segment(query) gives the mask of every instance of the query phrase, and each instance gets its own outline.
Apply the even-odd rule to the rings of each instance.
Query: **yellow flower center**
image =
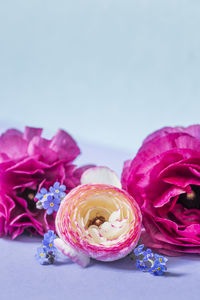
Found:
[[[59,192],[58,188],[57,190],[55,190],[56,193],[60,193]]]
[[[189,192],[191,193],[186,193],[186,196],[187,200],[194,200],[196,196],[195,192],[193,191]]]
[[[42,196],[45,198],[47,198],[47,195]]]
[[[50,242],[49,247],[52,247],[54,245],[51,243]]]
[[[159,267],[156,269],[159,271],[162,269]]]
[[[52,203],[51,201],[50,206],[53,207],[54,205],[53,201]]]
[[[159,258],[159,261],[162,262],[162,258]]]
[[[44,255],[42,252],[41,254],[40,254],[42,258]]]

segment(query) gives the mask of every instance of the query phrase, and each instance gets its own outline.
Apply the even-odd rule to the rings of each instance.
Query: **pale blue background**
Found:
[[[79,164],[90,162],[108,165],[120,174],[123,162],[135,152],[148,133],[165,125],[188,125],[192,123],[199,123],[200,107],[200,2],[196,0],[77,0],[70,1],[34,0],[0,0],[0,127],[2,132],[3,127],[28,125],[45,127],[46,134],[52,133],[61,127],[69,131],[78,141],[84,154],[78,159]],[[137,271],[127,258],[113,263],[105,263],[97,262],[87,269],[82,269],[74,264],[59,265],[42,267],[34,260],[34,254],[41,240],[22,237],[16,241],[0,239],[0,299],[5,300],[23,299],[36,300],[65,300],[103,300],[186,299],[199,300],[200,256],[186,256],[170,259],[167,276],[158,278]]]
[[[148,133],[165,125],[186,125],[199,122],[200,106],[199,102],[200,94],[200,2],[196,0],[75,0],[54,1],[50,0],[12,0],[6,1],[0,0],[0,117],[1,123],[7,121],[44,127],[54,131],[59,127],[63,127],[69,131],[77,138],[130,150],[138,148],[143,139]]]

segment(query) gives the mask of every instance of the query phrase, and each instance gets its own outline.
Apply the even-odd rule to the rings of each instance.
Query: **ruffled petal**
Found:
[[[142,209],[143,219],[143,223],[145,230],[142,234],[143,241],[147,246],[158,249],[161,253],[174,255],[181,252],[193,253],[200,253],[200,213],[198,209],[190,208],[186,208],[179,199],[184,199],[184,195],[180,197],[180,194],[191,193],[192,189],[198,194],[198,189],[200,185],[200,125],[194,125],[186,128],[182,127],[166,127],[148,136],[144,141],[142,146],[132,161],[125,162],[122,177],[123,188],[129,192],[136,200]]]
[[[25,130],[23,136],[24,139],[29,142],[36,136],[40,137],[42,133],[42,128],[41,128],[25,127]]]
[[[39,197],[42,197],[42,192],[48,190],[56,181],[67,186],[66,194],[74,187],[80,184],[80,177],[73,174],[77,169],[70,161],[81,152],[80,151],[74,140],[68,134],[63,131],[57,133],[52,140],[48,140],[41,137],[42,129],[36,128],[26,127],[24,133],[14,129],[9,130],[0,136],[0,235],[11,235],[13,239],[26,230],[33,234],[36,233],[42,235],[49,229],[55,231],[55,212],[48,216],[47,211],[37,209],[34,197],[39,191]],[[66,184],[67,179],[72,181],[72,186]],[[58,204],[56,204],[56,209],[58,209]],[[79,171],[77,173],[82,174]]]
[[[75,141],[69,134],[62,130],[59,130],[55,136],[52,139],[50,143],[49,148],[58,153],[58,157],[59,159],[63,159],[69,162],[73,160],[80,154],[80,150]]]
[[[140,236],[141,228],[141,216],[139,208],[134,199],[129,194],[122,190],[110,185],[100,184],[89,184],[85,185],[81,185],[72,190],[62,201],[56,217],[56,227],[59,237],[66,243],[76,251],[98,260],[107,261],[112,261],[124,257],[133,250],[137,243]]]
[[[57,249],[59,249],[64,255],[69,257],[71,261],[72,261],[78,264],[83,267],[84,267],[88,266],[90,262],[90,258],[84,254],[83,254],[80,252],[78,252],[75,250],[68,244],[62,240],[58,238],[54,240],[54,243]]]
[[[3,155],[4,152],[9,158],[16,159],[20,158],[26,155],[27,155],[27,145],[28,145],[27,141],[24,140],[19,132],[15,130],[11,130],[13,131],[7,131],[3,134],[0,137],[0,151]]]

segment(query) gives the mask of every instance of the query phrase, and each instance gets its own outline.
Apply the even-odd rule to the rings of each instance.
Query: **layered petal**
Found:
[[[127,255],[137,244],[141,231],[141,215],[139,207],[133,198],[125,192],[113,186],[104,184],[89,184],[85,185],[80,185],[69,193],[62,202],[56,217],[56,226],[57,232],[61,240],[77,252],[96,259],[104,261],[110,261],[118,259]]]
[[[144,140],[143,144],[136,155],[133,160],[125,162],[122,174],[122,186],[126,190],[136,199],[141,208],[143,216],[143,223],[145,230],[142,235],[143,239],[147,246],[155,248],[161,252],[169,255],[173,255],[184,252],[193,253],[200,253],[200,233],[199,228],[200,220],[200,213],[198,200],[200,196],[200,125],[193,125],[186,128],[182,127],[166,127],[159,130],[150,135]]]
[[[67,133],[62,130],[58,131],[56,135],[49,141],[41,136],[42,132],[42,128],[36,128],[26,127],[24,132],[14,129],[9,129],[0,136],[0,235],[11,235],[13,239],[26,230],[32,233],[37,233],[42,235],[49,229],[55,229],[55,213],[50,216],[47,215],[45,210],[36,208],[36,201],[35,196],[42,187],[48,188],[58,181],[62,184],[65,184],[68,192],[73,188],[80,184],[80,178],[83,171],[91,166],[86,166],[78,168],[71,163],[81,151],[72,137]]]

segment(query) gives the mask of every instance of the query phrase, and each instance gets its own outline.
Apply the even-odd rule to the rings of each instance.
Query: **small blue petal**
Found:
[[[50,207],[50,208],[47,209],[47,214],[49,215],[53,213],[54,209]]]
[[[54,207],[54,211],[56,211],[57,212],[59,208],[59,205],[55,204]]]
[[[134,254],[137,256],[139,256],[143,254],[143,251],[142,251],[144,247],[143,243],[142,245],[140,245],[136,248],[134,250]]]
[[[54,192],[54,198],[56,199],[60,199],[60,192],[58,193]]]
[[[60,191],[63,192],[66,190],[66,186],[64,185],[60,185]]]
[[[152,250],[148,248],[146,251],[149,255],[150,254],[152,253]]]
[[[140,269],[142,271],[146,271],[147,269],[147,267],[142,260],[137,260],[136,263],[136,268]]]
[[[43,198],[43,194],[39,193],[38,192],[35,196],[35,198],[38,198],[36,199],[41,200]]]
[[[51,201],[53,198],[51,194],[48,194],[47,199],[47,201]]]
[[[151,249],[147,249],[147,250],[143,252],[144,257],[143,260],[146,261],[147,261],[155,255],[153,254]]]
[[[44,201],[43,205],[44,209],[47,209],[49,206],[49,202],[48,201]]]
[[[165,266],[159,263],[159,261],[155,261],[153,266],[150,268],[148,272],[149,272],[154,275],[159,275],[157,276],[163,275],[164,271],[166,270]]]
[[[55,204],[60,204],[61,200],[59,198],[55,198],[54,201]]]
[[[158,255],[159,254],[155,254],[156,261],[157,261],[161,264],[165,265],[168,260],[166,257]]]
[[[41,248],[37,248],[37,252],[36,256],[35,256],[37,260],[38,260],[40,264],[45,264],[47,263],[46,254],[47,254],[46,249],[45,247],[39,247]]]
[[[51,186],[49,189],[50,192],[53,193],[54,193],[54,188]]]
[[[60,197],[63,198],[67,195],[66,194],[65,192],[60,192]]]
[[[60,184],[59,182],[55,182],[53,186],[55,189],[59,188]]]
[[[47,193],[47,189],[46,188],[42,188],[40,191],[40,193],[44,194],[43,195]]]

